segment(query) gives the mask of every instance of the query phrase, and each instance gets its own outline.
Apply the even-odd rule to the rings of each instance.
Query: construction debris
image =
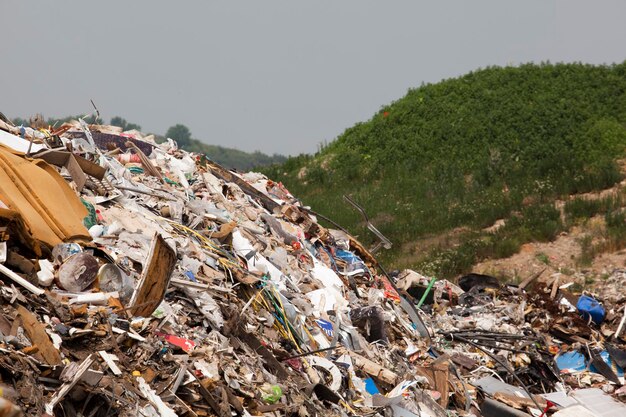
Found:
[[[626,273],[618,270],[608,280],[614,284],[595,294],[574,295],[556,277],[544,285],[533,276],[520,286],[505,284],[490,276],[473,274],[460,278],[459,285],[407,270],[388,275],[373,254],[392,245],[369,221],[362,207],[346,197],[361,213],[380,242],[370,251],[344,230],[328,229],[283,186],[258,173],[232,173],[201,155],[181,151],[172,139],[158,145],[152,137],[110,126],[88,125],[81,120],[50,130],[0,124],[0,293],[4,301],[0,314],[0,416],[146,416],[317,415],[452,416],[508,415],[601,416],[626,415],[623,367],[626,363],[626,341],[623,337]]]

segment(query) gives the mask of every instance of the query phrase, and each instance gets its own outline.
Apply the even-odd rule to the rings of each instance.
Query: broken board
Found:
[[[60,167],[64,166],[70,174],[77,187],[78,191],[82,190],[87,180],[87,175],[90,175],[99,180],[103,179],[106,172],[106,169],[98,165],[79,156],[66,151],[52,150],[46,150],[34,156],[35,158],[42,159],[47,162],[56,166]]]
[[[59,352],[53,344],[46,332],[43,324],[39,322],[35,315],[22,306],[20,306],[16,309],[22,321],[22,325],[33,345],[37,347],[39,352],[48,365],[56,365],[62,362],[61,357]]]
[[[449,399],[449,388],[448,383],[449,375],[449,367],[448,356],[444,355],[431,364],[427,367],[422,366],[417,367],[417,371],[428,379],[431,386],[432,387],[442,395],[438,401],[438,402],[443,408],[447,408]]]
[[[170,282],[171,277],[177,259],[175,251],[167,244],[162,236],[157,233],[153,238],[147,261],[143,269],[141,277],[130,302],[130,311],[134,316],[149,317],[159,305],[163,299]]]

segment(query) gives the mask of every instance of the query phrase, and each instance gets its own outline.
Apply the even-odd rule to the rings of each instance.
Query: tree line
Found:
[[[194,139],[189,128],[182,124],[176,124],[168,128],[164,136],[155,133],[157,142],[163,142],[167,137],[176,141],[179,147],[187,151],[201,153],[218,163],[232,169],[247,171],[261,166],[275,164],[284,162],[287,158],[278,154],[268,155],[258,151],[251,153],[232,148],[208,144],[198,139]],[[30,126],[36,120],[37,125],[52,126],[59,126],[66,122],[80,118],[89,123],[103,123],[103,120],[97,120],[95,115],[80,115],[45,119],[40,114],[35,117],[28,119],[17,117],[11,120],[16,125]],[[134,130],[141,131],[141,125],[130,122],[120,116],[114,116],[109,121],[109,125],[120,127],[125,131]]]

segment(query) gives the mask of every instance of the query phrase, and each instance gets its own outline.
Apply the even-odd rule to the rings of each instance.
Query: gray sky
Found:
[[[609,63],[626,60],[626,1],[528,0],[419,1],[319,0],[306,2],[291,0],[210,1],[110,0],[105,2],[57,0],[53,1],[1,0],[0,49],[1,76],[0,110],[9,116],[29,116],[39,111],[49,118],[91,112],[89,98],[93,98],[106,121],[116,114],[141,125],[144,131],[164,133],[168,127],[179,122],[188,126],[195,137],[210,143],[252,151],[291,154],[316,151],[319,142],[331,140],[355,123],[369,119],[381,106],[403,96],[409,88],[455,76],[480,67],[535,61]]]

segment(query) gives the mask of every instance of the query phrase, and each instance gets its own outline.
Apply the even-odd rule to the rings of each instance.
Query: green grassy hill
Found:
[[[523,242],[552,240],[565,226],[552,203],[557,197],[610,187],[622,178],[615,160],[622,156],[626,142],[626,63],[609,66],[595,66],[579,64],[548,64],[478,70],[463,76],[409,90],[406,96],[384,107],[368,121],[353,126],[314,155],[303,155],[263,170],[271,177],[284,183],[293,193],[322,214],[327,214],[366,241],[373,240],[358,214],[342,200],[342,194],[349,194],[365,208],[376,226],[394,242],[395,248],[382,254],[382,259],[396,267],[412,266],[440,276],[453,276],[468,270],[476,261],[489,257],[504,257],[516,252]],[[506,226],[493,233],[482,231],[498,219],[507,219]],[[438,243],[423,251],[420,244],[426,238]]]

